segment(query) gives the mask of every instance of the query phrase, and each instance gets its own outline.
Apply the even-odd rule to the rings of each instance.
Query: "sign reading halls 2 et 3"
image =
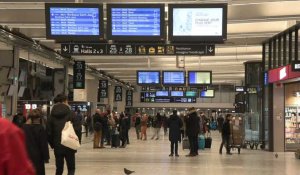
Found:
[[[173,44],[175,45],[169,44],[113,44],[91,43],[70,43],[72,44],[66,43],[68,44],[61,44],[61,53],[65,55],[120,55],[127,56],[125,55],[131,56],[138,55],[136,56],[143,55],[161,55],[159,56],[168,55],[188,55],[209,56],[215,56],[215,45],[211,44],[200,44],[196,45],[184,44]]]

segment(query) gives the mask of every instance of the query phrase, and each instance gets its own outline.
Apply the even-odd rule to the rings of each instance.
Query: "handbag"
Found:
[[[61,144],[65,146],[74,150],[77,150],[80,146],[79,140],[78,137],[75,132],[72,124],[69,120],[68,122],[66,122],[61,134]]]

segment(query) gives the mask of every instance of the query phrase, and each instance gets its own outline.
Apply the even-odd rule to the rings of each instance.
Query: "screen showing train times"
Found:
[[[111,11],[111,24],[112,36],[160,36],[161,30],[161,16],[160,8],[143,8],[139,7],[141,8],[112,8]]]
[[[137,74],[137,83],[140,84],[146,84],[151,85],[160,84],[160,72],[158,71],[138,71]]]
[[[50,31],[51,35],[78,36],[96,36],[100,35],[100,19],[99,8],[77,7],[50,7]]]

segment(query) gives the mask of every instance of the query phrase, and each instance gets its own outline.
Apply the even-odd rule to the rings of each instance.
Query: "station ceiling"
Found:
[[[216,45],[216,56],[187,56],[178,58],[185,61],[185,70],[213,70],[213,83],[227,83],[240,84],[244,79],[244,61],[254,61],[262,59],[262,48],[261,43],[265,40],[293,25],[300,20],[300,1],[264,0],[197,0],[193,1],[189,0],[182,0],[178,1],[174,0],[151,0],[146,3],[157,2],[168,4],[173,3],[203,3],[224,2],[228,3],[228,30],[227,41],[223,44]],[[51,40],[46,40],[45,27],[44,2],[60,2],[110,3],[114,2],[129,3],[145,3],[139,0],[128,0],[124,1],[120,0],[60,0],[33,0],[29,1],[23,0],[1,0],[0,5],[0,24],[19,29],[19,31],[32,38],[38,40],[42,43],[56,50],[60,51],[60,45]],[[179,70],[176,66],[176,56],[76,56],[75,58],[79,60],[85,60],[87,64],[108,73],[121,80],[134,84],[136,80],[136,70],[150,69],[157,70]],[[0,44],[0,49],[5,49]]]

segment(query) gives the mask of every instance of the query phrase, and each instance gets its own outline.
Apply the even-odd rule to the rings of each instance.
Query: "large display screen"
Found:
[[[156,85],[160,84],[160,71],[137,71],[137,84],[140,85]]]
[[[183,71],[163,71],[163,84],[166,85],[185,85],[185,72]]]
[[[212,82],[212,74],[211,76],[212,72],[210,71],[189,71],[188,74],[188,84],[191,85],[210,85]]]
[[[75,40],[80,40],[84,41],[93,39],[94,40],[98,40],[103,37],[102,22],[103,17],[102,12],[102,6],[95,4],[65,4],[67,3],[59,4],[60,3],[51,4],[45,3],[46,17],[46,28],[47,38],[52,39],[71,41]]]
[[[207,41],[216,42],[222,42],[226,39],[227,33],[227,4],[197,4],[199,5],[191,4],[173,4],[169,6],[169,37],[171,41],[202,41],[209,42]]]
[[[184,96],[184,92],[182,91],[171,91],[171,96],[174,97],[183,97]]]
[[[200,96],[202,98],[214,98],[215,94],[214,95],[214,90],[203,90],[205,91],[201,91]]]
[[[144,39],[149,40],[164,40],[163,30],[164,31],[164,4],[108,4],[107,8],[108,16],[108,25],[107,27],[108,39],[117,40],[128,40],[126,41],[139,40],[144,41]]]
[[[169,91],[156,91],[156,96],[159,97],[168,97],[169,95]]]

